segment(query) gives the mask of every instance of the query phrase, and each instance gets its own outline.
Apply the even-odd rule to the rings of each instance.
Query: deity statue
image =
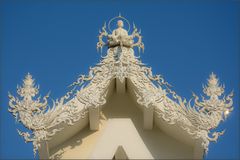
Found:
[[[98,37],[99,38],[99,42],[97,44],[97,49],[101,48],[102,50],[103,46],[108,46],[108,48],[112,48],[120,46],[120,47],[124,47],[129,48],[138,47],[140,52],[140,49],[144,50],[144,45],[142,41],[141,31],[138,31],[138,30],[133,23],[132,34],[129,35],[128,32],[130,31],[131,27],[127,19],[120,15],[118,16],[113,18],[109,21],[108,26],[108,32],[109,30],[111,34],[110,35],[107,31],[106,24],[102,27],[102,31],[99,31],[100,33]],[[111,25],[113,21],[113,20],[118,19],[117,24],[117,28],[112,31],[111,29]],[[124,29],[124,24],[123,20],[127,23],[128,27],[128,30]],[[105,42],[103,41],[103,37],[107,37],[107,42]],[[134,42],[134,38],[136,38],[139,40],[136,42]]]
[[[114,30],[113,31],[111,35],[108,35],[108,43],[109,47],[113,47],[117,46],[121,45],[119,46],[131,47],[131,46],[133,43],[132,37],[128,35],[128,32],[123,28],[124,24],[122,20],[118,20],[117,22],[117,26],[118,28]]]

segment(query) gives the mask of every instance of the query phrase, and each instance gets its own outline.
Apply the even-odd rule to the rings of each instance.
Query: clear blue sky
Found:
[[[239,1],[140,1],[94,1],[90,2],[84,1],[23,1],[1,0],[0,5],[0,91],[1,96],[0,107],[0,159],[33,158],[32,143],[26,145],[15,129],[19,126],[8,111],[8,101],[7,92],[16,93],[16,85],[21,83],[27,72],[31,73],[40,85],[41,92],[43,96],[51,89],[51,98],[55,99],[65,94],[68,90],[67,86],[77,79],[78,74],[88,74],[88,68],[95,65],[100,59],[100,55],[96,50],[97,35],[104,22],[121,12],[130,22],[134,22],[141,29],[146,49],[141,58],[143,62],[152,67],[154,73],[163,75],[168,82],[173,85],[173,89],[180,95],[190,100],[192,90],[199,95],[202,94],[202,85],[211,72],[215,72],[226,86],[227,93],[234,89],[235,93],[234,102],[234,110],[226,121],[219,128],[226,128],[226,132],[217,143],[211,143],[206,159],[239,159],[239,61],[240,19],[239,15],[240,5]]]

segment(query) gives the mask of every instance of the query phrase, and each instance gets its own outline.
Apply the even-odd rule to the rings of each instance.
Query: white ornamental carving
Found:
[[[50,138],[63,129],[56,126],[63,123],[72,125],[87,114],[90,107],[98,107],[106,103],[106,96],[108,87],[111,81],[116,78],[123,82],[126,78],[130,80],[135,87],[134,90],[137,97],[137,102],[145,107],[154,107],[155,112],[164,120],[169,124],[177,124],[190,135],[194,138],[202,140],[202,145],[207,153],[208,147],[210,141],[217,141],[218,137],[225,131],[211,132],[217,128],[220,122],[225,120],[229,114],[233,109],[233,101],[232,99],[233,93],[223,97],[224,90],[224,86],[220,85],[218,80],[215,74],[211,74],[207,85],[202,88],[205,95],[200,102],[198,95],[193,94],[194,101],[192,102],[182,98],[169,88],[172,87],[167,83],[161,75],[153,75],[151,69],[143,64],[138,57],[134,56],[134,47],[138,47],[139,51],[144,49],[144,45],[142,41],[141,33],[133,24],[133,31],[131,35],[127,34],[130,30],[130,24],[124,17],[118,16],[109,21],[108,25],[109,35],[105,24],[99,34],[99,41],[97,44],[97,49],[101,49],[105,46],[108,46],[107,54],[95,67],[91,68],[88,75],[81,75],[71,86],[72,90],[67,93],[62,98],[55,100],[52,104],[47,101],[48,95],[41,100],[41,97],[36,97],[39,91],[39,86],[35,86],[34,80],[30,74],[27,74],[21,87],[17,87],[17,92],[19,96],[14,96],[9,93],[9,111],[13,114],[17,121],[22,123],[28,130],[27,132],[17,131],[24,138],[26,142],[33,142],[34,150],[34,155],[41,145],[41,142],[50,140]],[[111,22],[117,20],[118,29],[111,31]],[[126,21],[128,25],[128,31],[123,28],[123,21]],[[107,37],[107,42],[102,41],[104,36]],[[137,42],[133,42],[135,38],[139,38]]]

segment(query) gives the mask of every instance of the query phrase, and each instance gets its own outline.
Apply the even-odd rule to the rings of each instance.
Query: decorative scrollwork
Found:
[[[178,124],[191,135],[198,139],[202,140],[202,145],[207,154],[208,149],[209,141],[214,141],[216,142],[219,136],[223,135],[225,131],[216,132],[216,131],[212,132],[212,130],[216,129],[221,121],[224,121],[233,109],[233,99],[232,101],[233,93],[232,91],[227,97],[221,97],[224,92],[224,86],[221,85],[220,86],[215,74],[211,73],[210,78],[209,77],[207,86],[203,86],[203,92],[208,97],[202,97],[202,101],[199,101],[199,97],[193,93],[194,103],[195,104],[191,105],[191,101],[187,101],[179,96],[173,91],[167,88],[168,93],[172,95],[174,102],[167,100],[166,98],[162,100],[162,104],[168,107],[168,110],[162,110],[161,108],[157,108],[157,112],[159,115],[161,117],[172,124]]]
[[[97,44],[97,49],[98,51],[100,47],[101,51],[102,53],[102,48],[104,47],[106,43],[103,41],[103,37],[105,36],[105,38],[108,34],[106,30],[106,22],[102,28],[102,31],[99,30],[99,34],[98,38],[99,42]]]
[[[63,122],[64,122],[70,125],[77,121],[79,116],[72,116],[75,114],[84,112],[84,110],[75,111],[73,106],[65,105],[65,101],[69,98],[72,91],[67,93],[65,96],[60,99],[60,101],[57,100],[53,102],[53,106],[50,108],[47,106],[49,105],[47,100],[49,96],[49,94],[43,97],[43,102],[41,102],[41,97],[35,97],[39,91],[39,86],[35,86],[34,78],[28,73],[23,81],[23,86],[17,88],[17,92],[20,97],[15,97],[9,93],[9,112],[11,112],[18,122],[21,122],[30,132],[23,132],[18,130],[19,135],[23,136],[26,142],[33,142],[34,149],[33,150],[35,155],[40,146],[42,141],[46,141],[50,139],[57,132],[63,128],[54,129],[55,126]],[[73,109],[75,112],[73,115]],[[83,115],[85,114],[80,114]]]
[[[135,25],[134,23],[133,25],[133,34],[132,32],[131,36],[133,40],[136,36],[138,39],[138,41],[131,46],[133,47],[137,46],[139,50],[140,53],[141,50],[141,48],[144,53],[144,45],[142,41],[141,30],[139,32]]]
[[[17,92],[19,96],[15,97],[9,93],[9,110],[13,115],[17,121],[22,123],[29,131],[27,132],[17,131],[24,138],[26,142],[33,142],[34,149],[34,155],[41,145],[41,142],[50,140],[57,132],[62,130],[62,128],[54,128],[59,124],[65,123],[69,125],[72,125],[87,114],[90,107],[98,107],[106,103],[106,96],[108,87],[113,79],[117,78],[121,81],[128,78],[134,86],[134,92],[137,98],[137,102],[144,107],[153,107],[158,116],[169,124],[176,124],[180,127],[195,139],[201,139],[203,148],[207,152],[210,141],[217,141],[218,137],[225,133],[223,131],[217,132],[212,129],[216,129],[220,122],[225,120],[229,114],[233,109],[233,91],[227,97],[223,96],[224,90],[224,86],[219,84],[218,79],[215,74],[211,74],[207,85],[202,87],[205,95],[201,100],[197,95],[193,94],[194,101],[188,101],[178,95],[170,89],[171,85],[166,82],[162,76],[153,74],[151,68],[146,66],[135,56],[133,47],[137,46],[143,51],[144,47],[140,33],[134,25],[132,34],[128,36],[128,32],[123,27],[123,22],[119,21],[119,27],[110,34],[107,33],[105,24],[100,32],[97,48],[108,46],[107,54],[95,67],[91,68],[88,75],[80,75],[78,79],[69,86],[74,88],[68,92],[58,100],[53,101],[52,107],[48,102],[48,94],[41,101],[41,97],[36,97],[39,91],[39,86],[35,86],[34,79],[28,73],[23,81],[23,86],[17,87]],[[108,42],[103,42],[103,37],[108,37]],[[138,42],[134,43],[133,38],[138,37]]]

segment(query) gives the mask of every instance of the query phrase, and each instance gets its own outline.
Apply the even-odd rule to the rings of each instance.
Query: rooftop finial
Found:
[[[142,37],[140,34],[140,33],[134,24],[134,27],[132,33],[133,34],[129,34],[131,27],[129,21],[119,13],[119,15],[109,20],[108,25],[108,30],[111,34],[108,33],[105,24],[102,28],[102,32],[101,30],[99,36],[99,41],[97,44],[97,49],[101,48],[102,50],[103,46],[108,46],[108,48],[113,48],[118,46],[130,48],[137,47],[140,49],[144,50],[144,45],[142,41]],[[115,25],[117,22],[117,27],[119,27],[112,30],[111,27],[113,26],[112,24],[115,20]],[[106,42],[103,41],[103,37],[107,37],[108,41]],[[134,42],[135,37],[136,38],[139,40],[136,42]],[[124,28],[124,24],[128,25]]]

